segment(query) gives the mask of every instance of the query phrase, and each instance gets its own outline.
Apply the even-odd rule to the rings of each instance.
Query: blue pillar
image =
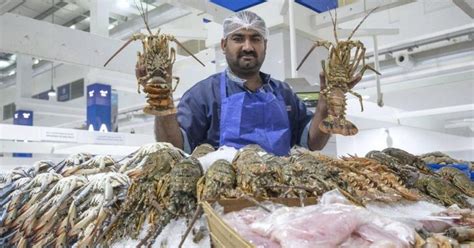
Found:
[[[99,83],[95,83],[87,86],[87,125],[89,130],[110,132],[112,130],[111,123],[111,86],[109,85]]]
[[[29,126],[33,126],[33,111],[21,110],[17,110],[14,114],[13,124],[16,125],[22,125]],[[13,157],[32,157],[32,154],[30,153],[13,153]]]

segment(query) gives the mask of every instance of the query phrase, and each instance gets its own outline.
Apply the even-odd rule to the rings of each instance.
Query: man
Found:
[[[318,103],[315,114],[310,113],[286,83],[274,79],[259,70],[265,60],[268,32],[264,20],[254,13],[249,11],[241,11],[223,21],[224,36],[221,42],[221,47],[226,58],[228,67],[224,72],[215,74],[199,82],[185,93],[179,102],[177,115],[160,116],[155,119],[155,132],[157,140],[169,142],[189,153],[198,145],[202,143],[208,143],[216,147],[225,145],[239,148],[248,144],[258,144],[267,151],[279,155],[287,155],[291,147],[296,144],[307,147],[311,150],[321,150],[326,144],[330,135],[319,130],[318,125],[327,115],[326,103],[322,98]],[[320,75],[322,89],[324,86],[324,76]]]

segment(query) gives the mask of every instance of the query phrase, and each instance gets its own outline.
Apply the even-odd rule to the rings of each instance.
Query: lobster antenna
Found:
[[[337,31],[336,33],[337,21],[337,12],[335,9],[335,18],[334,20],[330,10],[328,10],[329,14],[331,18],[331,20],[333,24],[333,30],[335,38],[335,42],[337,43],[338,42]]]
[[[147,29],[151,36],[152,34],[152,33],[149,27],[147,19],[148,19],[148,13],[147,15],[148,5],[146,12],[143,6],[143,2],[140,0],[140,6],[137,2],[137,0],[135,0],[135,4],[145,24],[146,29]]]
[[[298,71],[305,61],[309,56],[312,52],[317,46],[318,45],[314,44],[304,57],[296,69],[296,71]]]
[[[119,53],[128,45],[133,41],[133,39],[129,39],[125,44],[110,57],[104,65],[104,67],[107,66],[108,63]]]
[[[203,66],[205,67],[205,64],[202,62],[196,57],[183,45],[175,38],[173,38],[173,41],[178,45],[190,55],[196,60]]]
[[[362,19],[352,32],[348,38],[349,41],[353,35],[360,26],[365,20],[369,15],[377,9],[380,7],[377,7],[368,12],[366,16]]]

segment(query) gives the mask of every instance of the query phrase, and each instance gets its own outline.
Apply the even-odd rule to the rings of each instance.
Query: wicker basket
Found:
[[[213,246],[217,248],[242,248],[250,248],[255,247],[247,241],[243,239],[240,235],[224,222],[220,217],[214,210],[208,202],[202,202],[201,204],[207,217],[208,225]]]
[[[207,217],[208,225],[213,246],[217,248],[255,248],[251,243],[240,236],[233,228],[228,225],[212,207],[209,202],[200,202]],[[241,209],[255,205],[247,200],[241,199],[228,199],[224,200],[219,200],[218,203],[224,207],[224,213],[241,210]],[[299,199],[289,198],[272,198],[271,201],[276,203],[280,203],[289,206],[299,206],[300,202]],[[316,204],[316,198],[307,198],[303,201],[305,205],[311,205]],[[256,199],[260,201],[264,199]]]

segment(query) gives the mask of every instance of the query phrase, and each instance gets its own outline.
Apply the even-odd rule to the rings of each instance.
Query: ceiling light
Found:
[[[90,21],[90,17],[88,17],[84,20],[88,22]]]
[[[128,0],[121,0],[117,2],[117,7],[121,9],[126,9],[130,7]]]
[[[50,97],[51,98],[56,96],[56,92],[53,85],[54,77],[54,62],[51,62],[51,87],[49,91],[48,92],[48,97]]]
[[[51,97],[55,97],[56,95],[56,90],[55,92],[54,88],[52,84],[51,87],[49,91],[48,92],[48,96]]]
[[[39,63],[40,60],[36,58],[33,59],[33,64],[35,65]]]
[[[8,74],[8,76],[11,76],[15,74],[17,72],[15,70],[11,70]]]
[[[108,29],[110,30],[114,28],[116,26],[113,24],[109,24]]]
[[[74,24],[69,27],[72,29],[76,29],[76,25]]]
[[[0,68],[5,68],[9,66],[10,64],[10,62],[5,60],[0,60]]]

